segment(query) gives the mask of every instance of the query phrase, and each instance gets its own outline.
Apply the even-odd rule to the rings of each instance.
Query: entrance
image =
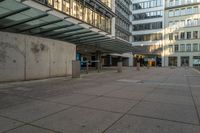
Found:
[[[168,66],[177,66],[177,57],[169,57],[168,60],[169,58]]]
[[[185,56],[187,57],[181,57],[181,66],[189,66],[189,56]]]

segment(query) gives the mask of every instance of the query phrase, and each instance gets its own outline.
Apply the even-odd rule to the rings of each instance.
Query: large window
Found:
[[[141,24],[133,25],[133,31],[147,30],[160,29],[162,28],[162,22],[155,22],[151,23]]]
[[[133,10],[145,9],[149,8],[158,7],[163,5],[163,0],[149,0],[144,2],[138,3],[133,4]]]
[[[111,7],[111,4],[112,0],[101,0],[103,3],[109,7]]]
[[[70,0],[63,0],[63,11],[68,14],[70,14]]]
[[[145,19],[158,18],[163,16],[163,11],[159,10],[160,11],[145,12],[146,13],[133,14],[133,20],[140,20]]]
[[[91,25],[96,26],[96,27],[105,31],[109,33],[111,33],[111,19],[113,18],[106,16],[108,15],[103,15],[103,13],[92,8],[91,8],[87,5],[83,3],[83,0],[44,0],[43,3],[49,5],[47,6],[52,6],[52,8],[54,8],[67,14],[74,17]],[[102,2],[106,5],[111,6],[111,1],[113,0],[102,0]]]
[[[177,44],[178,45],[174,45],[174,50],[175,52],[179,52],[179,45]]]
[[[185,44],[180,44],[180,51],[183,52],[185,51]]]
[[[174,16],[174,12],[175,11],[171,10],[169,12],[169,17],[173,17]]]
[[[156,34],[152,34],[140,35],[135,35],[134,38],[134,42],[147,41],[155,41],[162,40],[162,33],[154,33]]]
[[[193,31],[193,39],[197,39],[198,37],[198,31]]]
[[[191,32],[187,32],[187,39],[191,39]]]
[[[194,43],[193,46],[193,52],[198,52],[198,43]]]
[[[191,52],[191,44],[186,44],[186,50],[187,52]]]

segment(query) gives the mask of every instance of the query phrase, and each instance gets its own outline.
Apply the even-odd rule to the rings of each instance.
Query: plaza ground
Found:
[[[63,78],[59,78],[44,80],[0,84],[0,132],[4,133],[200,133],[200,74],[192,68],[142,68],[141,71],[136,71],[136,68],[124,68],[122,73],[117,73],[116,70],[104,71],[100,73],[93,72],[89,74],[83,74],[80,79]]]

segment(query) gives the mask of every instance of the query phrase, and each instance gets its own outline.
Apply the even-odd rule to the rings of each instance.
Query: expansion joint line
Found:
[[[196,103],[192,92],[190,80],[188,76],[186,74],[187,74],[186,71],[185,69],[185,71],[186,79],[188,86],[192,99],[195,109],[198,120],[198,124],[200,125],[200,116],[198,112],[198,108]]]

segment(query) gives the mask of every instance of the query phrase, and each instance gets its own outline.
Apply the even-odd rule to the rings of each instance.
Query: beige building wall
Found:
[[[25,80],[38,79],[70,75],[72,74],[72,60],[75,60],[76,50],[76,45],[65,42],[48,39],[44,38],[25,35],[17,34],[12,33],[0,32],[0,81],[12,81]]]
[[[192,67],[193,67],[193,57],[196,56],[200,56],[200,3],[195,3],[193,4],[181,6],[176,6],[172,8],[165,8],[165,38],[164,42],[165,44],[164,57],[165,55],[164,62],[164,66],[168,66],[169,64],[169,58],[172,57],[176,57],[177,59],[177,66],[180,67],[181,65],[181,57],[189,57],[189,66]],[[196,13],[181,15],[181,10],[185,8],[185,9],[190,8],[195,8],[193,7],[198,7],[198,9],[197,13]],[[169,13],[170,11],[174,11],[174,15],[178,9],[180,10],[180,14],[179,16],[169,17]],[[186,46],[187,44],[191,44],[191,51],[186,51]],[[198,49],[197,51],[193,51],[193,44],[198,44]],[[194,38],[193,33],[193,31],[198,31],[198,38]],[[185,39],[181,39],[180,37],[182,32],[185,32]],[[191,32],[191,39],[187,39],[187,32]],[[185,44],[185,51],[182,51],[181,48],[181,44]],[[170,33],[173,33],[173,40],[169,40]],[[175,51],[175,45],[178,45],[179,49],[178,51]],[[178,34],[178,38],[179,39],[175,40],[175,35]],[[166,2],[166,6],[169,6],[169,2]],[[191,20],[191,24],[188,24],[188,20]],[[171,51],[170,45],[174,47],[173,48]],[[195,19],[197,19],[197,22],[194,22]],[[183,26],[183,21],[185,22]]]

